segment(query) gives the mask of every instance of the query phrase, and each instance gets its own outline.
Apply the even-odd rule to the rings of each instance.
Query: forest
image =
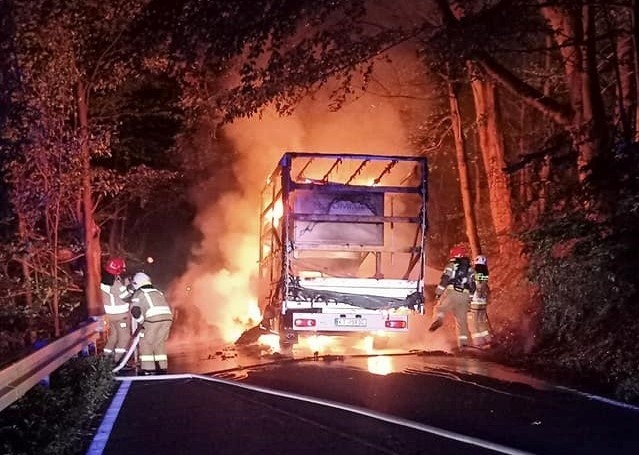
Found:
[[[132,268],[150,267],[146,256],[155,256],[153,273],[170,288],[194,262],[207,265],[210,256],[225,257],[223,244],[208,245],[202,221],[209,208],[225,209],[211,235],[257,221],[230,219],[234,202],[226,198],[229,191],[244,194],[260,184],[257,177],[245,180],[241,171],[267,159],[258,151],[242,152],[238,144],[329,147],[340,150],[339,133],[329,142],[306,140],[332,116],[352,135],[394,134],[392,144],[406,154],[427,156],[430,170],[428,265],[441,270],[450,246],[464,242],[474,254],[486,254],[491,264],[490,318],[498,340],[490,355],[501,361],[597,388],[625,401],[639,401],[639,354],[634,345],[639,330],[638,279],[631,262],[639,248],[639,37],[637,0],[442,0],[393,2],[388,0],[99,0],[0,0],[0,351],[0,360],[31,346],[39,338],[57,338],[87,316],[101,314],[99,286],[102,265],[108,256],[124,255]],[[293,133],[286,119],[303,122],[306,134],[299,140],[267,141]],[[392,122],[379,117],[363,130],[370,114],[393,112]],[[347,138],[341,143],[344,151],[362,143]],[[233,268],[233,261],[218,260],[212,268]],[[266,171],[277,163],[269,157]]]

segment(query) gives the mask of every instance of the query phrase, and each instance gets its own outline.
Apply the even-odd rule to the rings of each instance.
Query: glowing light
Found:
[[[150,256],[146,258],[146,262],[150,264],[152,264],[154,262],[154,258]]]
[[[393,363],[391,357],[385,356],[377,356],[368,358],[367,366],[369,372],[374,374],[381,375],[387,375],[393,372]]]
[[[266,346],[272,352],[278,352],[280,349],[279,336],[275,334],[270,334],[266,335],[261,335],[258,339],[258,344]]]
[[[374,337],[372,336],[365,336],[361,341],[361,342],[356,345],[356,348],[361,350],[368,354],[370,354],[374,352]]]
[[[279,222],[283,215],[284,211],[282,200],[278,198],[275,202],[272,208],[267,211],[264,216],[264,221],[266,222],[270,220],[272,225],[275,227],[279,227]]]
[[[330,337],[321,335],[319,336],[314,335],[309,337],[303,338],[300,339],[300,344],[305,347],[309,349],[313,352],[320,352],[324,351],[333,344],[334,340]]]
[[[247,302],[247,313],[246,313],[250,319],[255,320],[260,320],[261,318],[261,313],[258,304],[257,299],[252,297]]]

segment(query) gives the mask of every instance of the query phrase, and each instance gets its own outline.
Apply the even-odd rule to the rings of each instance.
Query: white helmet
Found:
[[[486,265],[487,263],[487,259],[485,256],[481,255],[480,255],[475,258],[474,263],[476,265]]]
[[[142,272],[139,272],[134,275],[132,283],[134,289],[137,290],[143,286],[146,285],[151,285],[152,283],[150,277],[146,274]]]

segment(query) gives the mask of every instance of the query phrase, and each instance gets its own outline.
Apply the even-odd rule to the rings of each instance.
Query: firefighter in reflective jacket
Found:
[[[472,342],[476,347],[485,348],[490,346],[491,338],[490,328],[487,314],[488,292],[488,283],[489,275],[487,263],[487,257],[480,255],[474,259],[474,270],[475,292],[473,293],[470,305],[469,322]]]
[[[122,277],[126,270],[126,264],[123,258],[115,257],[107,261],[100,285],[101,294],[108,326],[108,332],[106,344],[103,350],[104,354],[113,356],[116,361],[125,354],[131,339],[129,304],[127,300],[131,295]]]
[[[433,309],[433,317],[429,331],[433,332],[441,327],[446,313],[451,312],[455,320],[458,348],[463,348],[469,345],[469,334],[467,316],[471,295],[475,290],[473,276],[474,272],[465,248],[461,246],[455,246],[450,250],[449,261],[444,270],[435,292],[438,302]]]
[[[143,325],[143,331],[139,343],[139,352],[142,374],[166,373],[168,366],[168,360],[165,345],[168,338],[173,318],[171,309],[163,293],[153,287],[150,277],[144,273],[135,273],[132,283],[134,292],[131,302],[131,314],[136,322]]]

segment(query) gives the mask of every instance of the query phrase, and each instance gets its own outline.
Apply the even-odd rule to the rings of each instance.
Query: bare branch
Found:
[[[490,77],[511,93],[521,98],[524,102],[552,119],[557,123],[564,126],[568,125],[572,122],[573,113],[569,106],[558,102],[552,98],[545,95],[539,90],[519,78],[486,53],[482,51],[478,51],[474,54],[473,58]]]

